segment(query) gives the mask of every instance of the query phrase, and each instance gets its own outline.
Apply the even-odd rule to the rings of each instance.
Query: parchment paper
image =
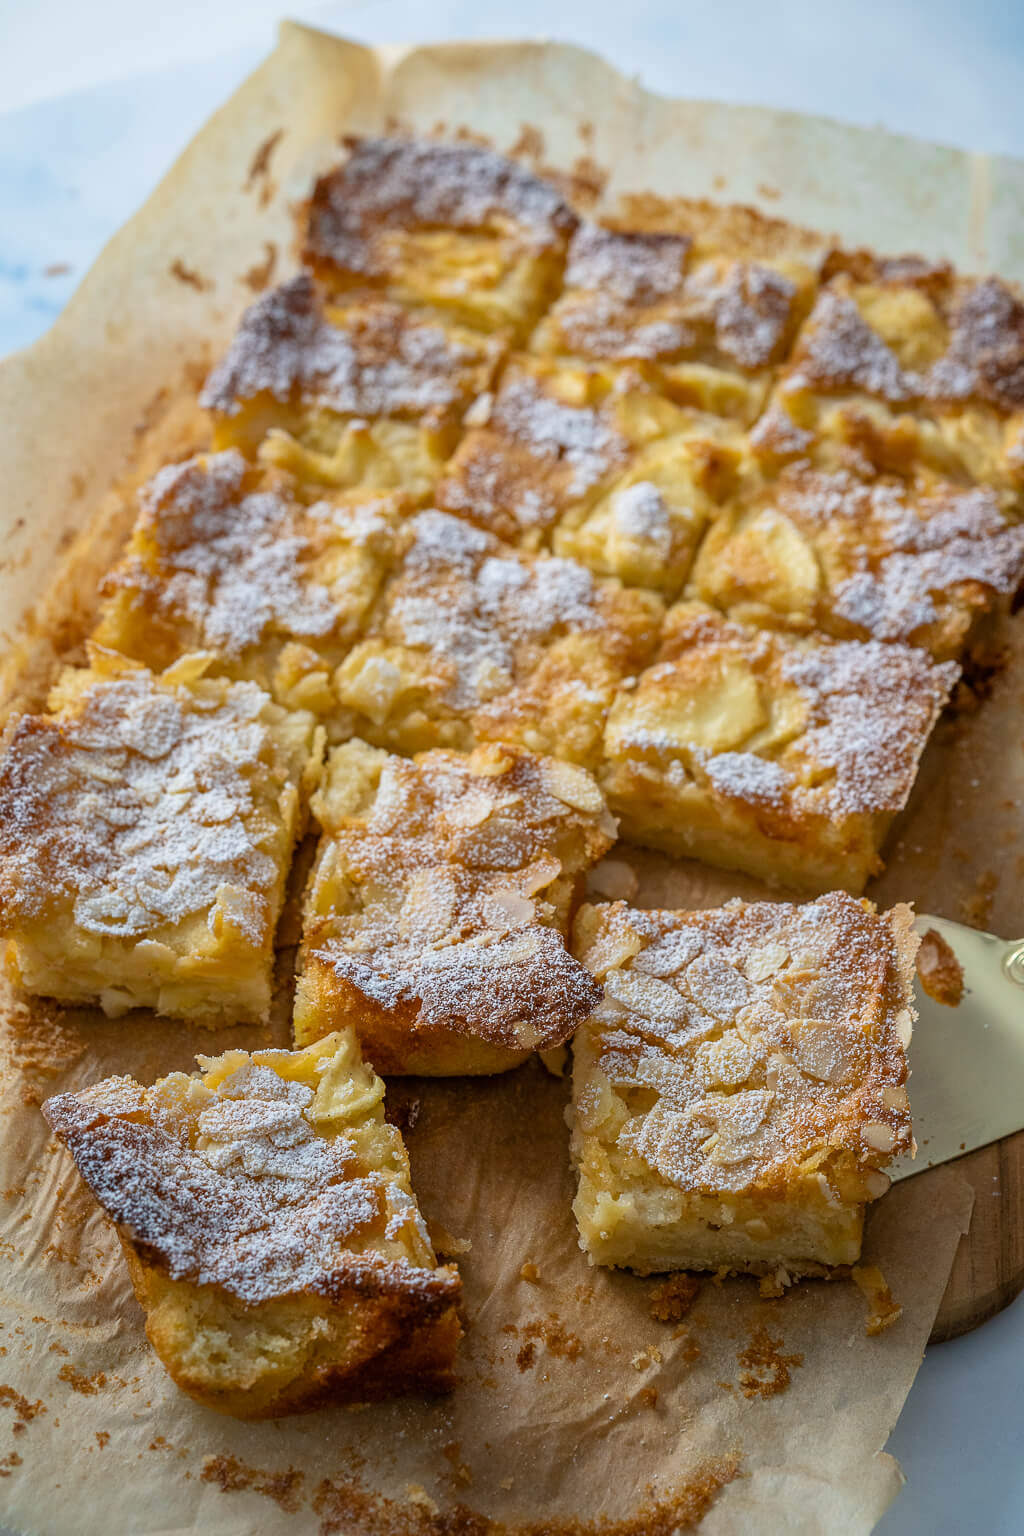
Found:
[[[468,1325],[455,1396],[245,1427],[190,1404],[153,1362],[114,1242],[37,1114],[41,1096],[121,1070],[147,1079],[236,1041],[134,1015],[118,1023],[9,999],[2,1013],[0,1097],[0,1514],[16,1527],[39,1532],[156,1532],[483,1533],[506,1521],[539,1532],[667,1533],[698,1522],[709,1532],[867,1532],[899,1487],[899,1470],[881,1450],[917,1368],[972,1201],[969,1186],[949,1167],[903,1183],[873,1210],[866,1244],[905,1310],[887,1334],[864,1337],[865,1302],[847,1281],[805,1284],[782,1300],[759,1300],[755,1282],[705,1283],[689,1315],[666,1324],[650,1315],[652,1282],[590,1270],[576,1245],[563,1111],[568,1087],[535,1064],[495,1081],[390,1085],[391,1109],[408,1120],[415,1183],[428,1217],[473,1246],[462,1258]],[[3,682],[8,700],[33,703],[88,621],[95,576],[126,529],[132,480],[162,454],[201,445],[205,428],[190,402],[193,384],[261,282],[288,269],[292,202],[333,154],[339,133],[388,125],[471,130],[569,176],[576,192],[612,203],[629,192],[734,198],[858,242],[948,256],[964,267],[1024,276],[1024,167],[794,115],[655,98],[581,50],[540,44],[478,45],[376,52],[289,25],[276,52],[213,119],[136,218],[112,241],[51,333],[0,368],[0,455],[6,482],[0,522],[0,642],[12,641],[28,606],[52,593],[9,656]],[[1015,655],[981,708],[941,726],[876,894],[1008,932],[1021,922],[1024,643],[1008,636]],[[711,905],[732,894],[757,894],[753,882],[637,853],[641,904]],[[255,1044],[286,1040],[291,957],[283,953],[276,1021]]]

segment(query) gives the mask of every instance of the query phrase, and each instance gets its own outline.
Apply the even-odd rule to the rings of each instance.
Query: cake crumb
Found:
[[[528,1261],[522,1264],[519,1274],[522,1281],[532,1284],[538,1284],[540,1281],[540,1272],[536,1264]]]
[[[804,1356],[798,1353],[782,1354],[783,1339],[771,1335],[765,1327],[759,1326],[752,1330],[748,1346],[736,1354],[741,1369],[739,1385],[744,1397],[768,1399],[787,1390],[791,1382],[793,1370],[804,1365]]]
[[[411,1483],[407,1485],[406,1494],[408,1502],[423,1509],[432,1518],[437,1516],[439,1512],[439,1507],[422,1486],[418,1484]]]
[[[701,1289],[701,1280],[685,1272],[680,1272],[671,1276],[652,1290],[650,1297],[650,1313],[655,1320],[663,1322],[678,1322],[690,1311]]]
[[[870,1337],[877,1336],[895,1323],[902,1314],[903,1308],[894,1298],[878,1265],[853,1266],[851,1273],[854,1282],[868,1303],[869,1313],[865,1323],[865,1333]]]
[[[952,948],[937,930],[929,929],[923,936],[916,960],[917,975],[926,993],[935,1001],[946,1006],[957,1007],[962,1000],[964,989],[964,977],[963,970]]]

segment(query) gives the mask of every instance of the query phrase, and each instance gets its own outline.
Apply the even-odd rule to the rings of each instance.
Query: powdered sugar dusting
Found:
[[[729,262],[722,274],[712,262],[689,273],[685,287],[688,315],[699,316],[713,324],[717,347],[742,368],[754,370],[778,360],[790,328],[797,290],[792,280],[776,270],[757,263]]]
[[[610,846],[615,830],[596,784],[583,770],[503,744],[466,755],[435,750],[412,760],[373,754],[379,776],[371,802],[360,816],[333,821],[329,797],[319,810],[331,848],[329,868],[340,867],[359,899],[320,915],[308,915],[305,942],[312,955],[378,1007],[390,1011],[412,1005],[410,1019],[418,1028],[451,1027],[519,1049],[562,1042],[598,999],[585,970],[567,953],[558,924],[565,922],[560,891]],[[337,749],[328,772],[341,782],[364,765],[367,748],[355,744]]]
[[[225,359],[211,372],[199,400],[205,408],[231,415],[239,412],[240,402],[265,393],[284,403],[304,396],[333,411],[358,417],[408,417],[442,421],[459,405],[466,405],[484,382],[484,367],[495,354],[495,344],[482,341],[470,347],[433,322],[418,319],[394,305],[380,301],[349,311],[343,324],[330,324],[310,276],[303,273],[268,293],[247,309]]]
[[[799,791],[811,803],[821,798],[831,815],[895,812],[904,806],[916,773],[917,761],[939,712],[960,672],[954,664],[935,665],[921,652],[903,645],[872,642],[842,642],[786,651],[781,664],[781,677],[802,689],[809,706],[809,720],[798,747],[807,764],[832,769],[835,778],[819,788]]]
[[[233,451],[162,468],[142,494],[141,531],[154,540],[160,560],[161,580],[149,579],[139,560],[131,561],[114,575],[109,585],[141,588],[159,613],[190,622],[195,642],[234,659],[272,628],[295,637],[311,638],[330,634],[341,617],[327,589],[310,578],[306,570],[310,549],[299,507],[273,492],[241,493],[247,467],[241,456]],[[319,512],[314,508],[305,513],[305,520],[315,520]]]
[[[385,628],[389,638],[427,651],[452,673],[447,701],[455,708],[471,708],[511,687],[519,672],[518,658],[522,649],[542,645],[557,633],[575,630],[594,631],[602,625],[596,583],[585,568],[569,560],[551,558],[533,561],[503,553],[499,542],[443,513],[428,510],[412,520],[413,541],[405,558],[403,570],[390,592]]]
[[[80,713],[49,717],[23,717],[13,729],[0,770],[0,888],[4,926],[42,917],[58,902],[71,907],[76,925],[90,933],[137,938],[210,910],[223,886],[251,894],[247,920],[254,943],[264,938],[278,865],[267,849],[273,839],[253,790],[256,780],[272,771],[273,743],[262,714],[268,697],[252,684],[234,684],[210,699],[191,696],[182,688],[161,688],[147,672],[139,671],[91,686]]]
[[[806,1159],[820,1149],[821,1176],[829,1178],[831,1159],[852,1155],[855,1165],[877,1168],[889,1160],[864,1132],[871,1127],[887,1127],[895,1152],[911,1146],[910,1113],[902,1086],[907,1075],[898,1016],[911,1005],[906,909],[876,917],[849,896],[834,892],[806,905],[734,902],[716,912],[638,912],[620,903],[603,910],[596,939],[586,958],[607,983],[605,1000],[585,1030],[594,1065],[576,1075],[574,1153],[589,1130],[588,1109],[604,1080],[629,1103],[634,1090],[644,1091],[644,1108],[628,1116],[613,1145],[627,1160],[638,1154],[653,1172],[675,1187],[709,1193],[763,1187],[789,1188]],[[605,972],[606,956],[620,954],[622,939],[640,952]]]
[[[1005,411],[1024,409],[1024,306],[1005,284],[993,277],[968,286],[955,307],[950,345],[944,357],[934,364],[926,379],[926,395],[937,401],[963,401],[977,396]]]
[[[356,139],[345,163],[318,181],[310,206],[307,237],[307,255],[369,277],[387,274],[387,260],[374,238],[376,231],[444,227],[470,232],[496,231],[528,248],[542,250],[561,244],[576,225],[576,217],[552,184],[489,149],[473,144],[397,138]]]
[[[692,240],[686,235],[671,233],[617,232],[593,223],[586,223],[578,230],[571,243],[565,278],[565,286],[606,293],[625,304],[636,305],[650,304],[679,292]]]
[[[317,1136],[309,1117],[314,1091],[304,1083],[285,1081],[268,1067],[247,1063],[209,1094],[195,1124],[151,1109],[147,1091],[125,1079],[135,1103],[128,1104],[123,1086],[116,1109],[105,1096],[106,1083],[82,1095],[64,1094],[48,1101],[44,1111],[99,1201],[147,1258],[157,1257],[173,1279],[220,1286],[249,1304],[308,1291],[328,1293],[353,1260],[345,1245],[383,1230],[389,1191],[379,1175],[357,1176],[354,1146],[347,1138]]]
[[[863,318],[854,300],[847,295],[827,288],[816,301],[795,357],[795,369],[789,382],[830,389],[859,388],[870,394],[895,403],[910,402],[920,397],[924,388],[923,379],[904,370],[895,354]]]

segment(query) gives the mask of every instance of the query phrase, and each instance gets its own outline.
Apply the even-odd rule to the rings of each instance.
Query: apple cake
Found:
[[[748,624],[850,638],[905,642],[923,647],[939,660],[954,659],[982,648],[995,620],[1006,615],[1024,580],[1024,527],[1008,523],[991,489],[938,481],[913,483],[891,475],[864,481],[845,471],[826,472],[799,463],[737,496],[716,518],[698,549],[689,594]]]
[[[638,230],[587,221],[580,226],[571,241],[563,291],[540,325],[532,343],[539,352],[643,365],[661,390],[680,403],[751,425],[762,409],[775,366],[786,357],[798,326],[810,307],[816,284],[815,267],[805,258],[762,250],[757,255],[729,250],[683,228]]]
[[[208,377],[199,402],[213,413],[215,449],[237,448],[248,457],[262,457],[312,483],[340,488],[399,489],[420,500],[428,496],[457,440],[463,413],[488,385],[503,350],[500,341],[462,328],[446,327],[430,316],[414,315],[382,297],[372,296],[337,305],[326,303],[308,274],[302,273],[261,297],[246,311],[227,354]]]
[[[993,276],[982,280],[959,278],[948,268],[914,258],[876,259],[855,253],[833,257],[834,275],[820,293],[752,439],[756,449],[770,461],[810,457],[824,467],[850,467],[869,473],[879,469],[905,474],[925,467],[945,477],[992,487],[1008,511],[1024,510],[1024,306],[1009,287]]]
[[[769,882],[815,893],[837,887],[857,893],[882,866],[877,854],[891,821],[907,800],[925,743],[959,673],[955,663],[935,664],[923,651],[896,643],[837,641],[750,629],[696,603],[679,603],[668,613],[660,659],[617,696],[608,718],[602,784],[624,838],[668,852],[751,873]]]
[[[186,657],[159,676],[116,655],[96,650],[91,668],[65,672],[51,698],[51,714],[20,716],[10,723],[0,750],[0,924],[9,975],[27,991],[73,1003],[97,1003],[112,1017],[139,1006],[208,1025],[266,1019],[271,999],[275,929],[294,847],[321,752],[318,728],[308,711],[285,711],[253,683],[205,677],[205,657]]]
[[[658,595],[597,578],[573,560],[523,554],[461,519],[431,510],[419,513],[406,525],[404,550],[377,603],[363,641],[353,647],[334,677],[337,697],[348,712],[348,733],[398,752],[413,753],[439,746],[466,751],[484,740],[501,740],[597,768],[605,717],[621,679],[634,675],[655,654],[664,610]]]
[[[303,259],[327,288],[340,294],[369,289],[408,306],[432,311],[460,325],[522,338],[557,291],[568,239],[578,220],[553,184],[488,148],[472,143],[384,137],[348,139],[346,160],[317,181],[306,212]]]
[[[615,826],[593,777],[576,766],[504,744],[482,746],[467,754],[438,750],[403,759],[355,739],[332,751],[312,807],[324,831],[305,905],[302,970],[294,1016],[295,1042],[304,1046],[350,1019],[368,1056],[382,1072],[453,1075],[501,1071],[518,1064],[533,1050],[560,1046],[595,1005],[600,992],[564,944],[581,877],[614,842]]]
[[[211,658],[210,672],[257,682],[287,708],[307,708],[330,723],[338,705],[332,689],[333,674],[361,630],[395,554],[397,531],[406,507],[399,495],[360,490],[322,494],[310,505],[291,476],[265,466],[250,464],[234,449],[166,466],[141,490],[139,515],[124,554],[104,582],[106,598],[94,639],[160,672],[188,652],[202,651]]]
[[[356,1402],[408,1391],[445,1391],[453,1387],[460,1281],[454,1268],[439,1266],[411,1190],[408,1159],[399,1131],[384,1120],[384,1083],[361,1059],[355,1032],[347,1026],[305,1051],[264,1050],[198,1058],[199,1073],[174,1072],[146,1088],[126,1076],[48,1099],[42,1110],[119,1235],[152,1347],[178,1387],[206,1406],[245,1419],[271,1418],[336,1402]]]
[[[717,911],[635,911],[624,903],[580,909],[575,928],[575,950],[604,988],[604,1000],[574,1038],[572,1154],[580,1179],[574,1206],[582,1246],[595,1264],[627,1267],[642,1273],[683,1269],[747,1271],[788,1278],[857,1262],[865,1205],[888,1189],[887,1162],[913,1149],[905,1050],[911,1036],[913,959],[918,943],[905,905],[883,913],[840,892],[804,905],[732,902]]]
[[[479,399],[467,417],[468,429],[437,487],[438,505],[512,544],[533,550],[547,547],[563,524],[570,538],[601,500],[656,471],[666,439],[673,450],[660,474],[660,486],[671,523],[681,525],[683,553],[691,553],[707,514],[706,504],[689,505],[693,486],[705,497],[714,494],[719,480],[729,484],[729,470],[738,458],[743,437],[733,423],[675,404],[653,389],[636,369],[515,353],[505,367],[496,395]],[[606,562],[601,568],[619,576],[627,573]]]

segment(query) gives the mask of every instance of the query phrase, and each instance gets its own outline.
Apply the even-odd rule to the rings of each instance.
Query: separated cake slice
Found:
[[[537,351],[610,362],[646,364],[662,390],[680,403],[750,425],[762,409],[775,366],[786,357],[798,326],[810,307],[816,284],[815,266],[806,253],[777,251],[765,236],[760,250],[724,247],[698,215],[690,228],[640,230],[587,222],[578,229],[571,242],[563,293],[539,326],[532,343]]]
[[[661,523],[668,523],[672,583],[678,589],[707,512],[706,500],[737,459],[742,436],[735,424],[673,403],[657,392],[636,368],[593,364],[516,354],[505,369],[493,403],[481,398],[467,420],[470,427],[437,487],[437,504],[507,541],[532,550],[546,547],[558,528],[564,526],[570,539],[604,499],[637,481],[652,480],[662,497]],[[597,570],[633,579],[629,554],[618,556],[613,541],[599,531],[562,553],[598,553]],[[641,577],[658,566],[657,532],[654,547],[635,574]],[[638,543],[634,518],[632,544]]]
[[[341,291],[373,288],[406,305],[428,307],[464,325],[522,336],[554,294],[561,273],[566,243],[578,220],[555,187],[520,165],[480,145],[387,137],[348,140],[347,160],[317,181],[307,212],[303,257],[326,287]]]
[[[453,1386],[460,1283],[454,1268],[439,1267],[410,1186],[408,1158],[399,1131],[384,1121],[384,1084],[362,1060],[353,1030],[346,1027],[304,1052],[269,1050],[199,1058],[199,1074],[173,1073],[147,1088],[124,1076],[48,1100],[43,1111],[118,1232],[153,1348],[178,1386],[205,1406],[245,1419],[269,1418],[337,1402],[361,1401],[414,1390],[445,1391]]]
[[[605,989],[604,1001],[575,1037],[571,1152],[580,1176],[574,1207],[582,1245],[594,1263],[650,1272],[681,1269],[739,1270],[788,1278],[857,1262],[866,1204],[887,1190],[886,1163],[913,1148],[905,1051],[911,1035],[913,958],[918,945],[907,906],[878,915],[870,904],[834,892],[804,906],[734,902],[714,912],[636,911],[623,904],[582,908],[576,923],[576,951]]]
[[[906,804],[927,739],[959,672],[954,663],[935,664],[924,652],[904,645],[792,637],[739,625],[698,604],[680,603],[667,616],[660,660],[640,675],[634,688],[621,690],[608,717],[602,784],[625,839],[753,874],[771,883],[814,892],[839,887],[857,893],[880,867],[879,850],[893,817]]]
[[[891,476],[865,482],[844,471],[828,473],[797,464],[737,495],[711,525],[698,552],[689,589],[693,595],[745,623],[802,632],[819,631],[836,637],[901,641],[923,647],[940,661],[983,650],[996,618],[1007,613],[1024,580],[1024,526],[1008,524],[993,491],[940,481],[911,482]]]
[[[997,278],[958,279],[950,269],[913,258],[885,260],[858,256],[835,259],[839,269],[820,295],[799,336],[791,359],[752,438],[756,449],[770,463],[808,456],[824,467],[878,468],[904,474],[927,468],[945,477],[991,486],[1006,509],[1018,513],[1024,508],[1024,306],[1015,292]]]
[[[65,673],[51,700],[52,714],[16,718],[9,727],[0,754],[0,925],[10,974],[26,990],[69,1002],[97,1002],[111,1016],[139,1006],[210,1025],[266,1019],[271,999],[274,935],[294,843],[303,825],[307,792],[318,769],[321,747],[312,715],[282,710],[257,685],[204,677],[205,657],[187,657],[159,676],[112,654],[94,651],[92,669]]]
[[[335,691],[348,713],[348,732],[405,754],[442,746],[466,750],[485,740],[509,741],[597,768],[604,722],[617,685],[653,658],[664,610],[657,595],[595,579],[586,568],[570,560],[524,555],[464,521],[432,510],[416,515],[406,526],[402,556],[378,603],[364,640],[353,648],[335,675]]]
[[[199,402],[215,414],[214,447],[239,449],[248,457],[260,456],[312,483],[343,488],[400,489],[415,497],[427,497],[457,440],[462,416],[479,393],[487,388],[502,351],[499,341],[408,312],[380,297],[366,297],[341,308],[325,304],[308,274],[301,274],[260,298],[246,311],[228,353],[207,380]]]
[[[433,750],[405,760],[354,740],[332,751],[314,807],[324,833],[307,895],[303,936],[303,968],[295,1008],[295,1042],[303,1046],[351,1018],[368,1057],[381,1072],[453,1075],[501,1071],[520,1063],[532,1050],[553,1048],[566,1040],[600,996],[586,971],[567,951],[565,942],[581,876],[613,843],[616,828],[594,779],[575,766],[504,744],[481,747],[469,754]]]
[[[94,640],[160,671],[189,652],[204,651],[210,658],[209,672],[255,681],[288,708],[307,708],[328,721],[338,705],[332,689],[333,672],[359,636],[395,554],[398,531],[407,505],[400,496],[363,491],[323,494],[311,504],[291,476],[246,461],[235,449],[166,466],[141,490],[138,521],[121,560],[105,580],[106,599]]]

